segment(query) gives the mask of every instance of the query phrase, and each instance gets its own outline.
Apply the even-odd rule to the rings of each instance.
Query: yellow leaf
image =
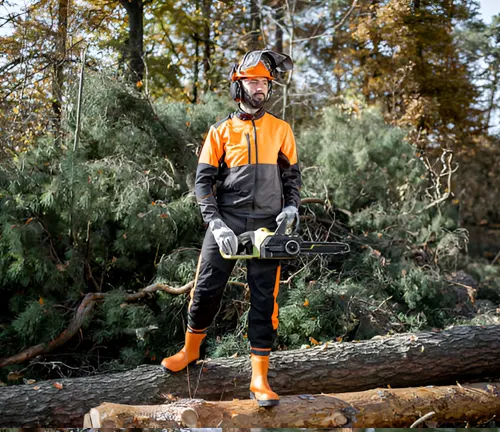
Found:
[[[317,340],[312,337],[309,337],[309,341],[310,341],[312,345],[320,345],[320,344]]]
[[[29,224],[33,219],[33,217],[31,217],[26,221],[25,225]]]
[[[303,304],[304,307],[308,307],[309,305],[309,300],[306,298]]]
[[[7,380],[12,381],[14,381],[22,378],[23,377],[23,373],[14,371],[13,372],[9,372],[7,376]]]
[[[16,107],[15,106],[12,110],[16,115],[19,114],[19,109]]]
[[[44,305],[44,301],[42,297],[40,296],[38,301],[40,305]]]

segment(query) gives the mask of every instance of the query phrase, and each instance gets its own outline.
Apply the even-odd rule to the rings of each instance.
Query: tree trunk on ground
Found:
[[[500,326],[469,326],[457,327],[440,332],[425,332],[414,334],[403,334],[354,343],[333,343],[305,350],[272,352],[269,379],[272,389],[281,395],[328,392],[333,393],[360,391],[380,387],[399,387],[461,383],[473,380],[481,380],[500,376]],[[62,387],[54,385],[54,380],[27,385],[6,387],[0,392],[0,426],[81,426],[86,412],[104,402],[121,403],[135,405],[164,403],[168,394],[180,397],[195,397],[207,400],[230,400],[234,398],[247,398],[250,375],[250,358],[246,357],[200,361],[198,365],[189,367],[189,375],[184,371],[174,374],[162,373],[159,366],[143,366],[127,372],[97,376],[58,380]]]
[[[437,424],[473,421],[478,422],[487,422],[496,413],[500,412],[500,383],[483,383],[470,386],[428,387],[396,389],[377,389],[355,393],[287,396],[281,399],[279,406],[271,409],[260,409],[255,401],[249,400],[221,402],[209,402],[193,399],[186,399],[167,405],[145,406],[131,406],[106,403],[91,410],[83,426],[97,428],[122,428],[127,427],[148,428],[314,428],[409,427],[423,416],[428,414],[428,420]]]

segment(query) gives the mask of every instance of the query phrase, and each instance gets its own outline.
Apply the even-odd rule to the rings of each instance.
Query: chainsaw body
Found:
[[[221,251],[221,255],[226,259],[250,259],[254,258],[267,259],[292,259],[301,254],[322,254],[331,255],[348,253],[350,250],[348,243],[336,242],[305,242],[299,236],[285,235],[286,227],[286,219],[278,225],[275,233],[265,228],[261,228],[255,231],[246,232],[238,236],[238,251],[236,255],[227,255]]]

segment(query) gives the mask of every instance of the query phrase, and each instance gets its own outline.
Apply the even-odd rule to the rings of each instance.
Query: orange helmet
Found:
[[[271,74],[270,70],[266,66],[263,61],[258,61],[257,65],[241,70],[241,64],[235,69],[231,77],[231,81],[235,81],[246,78],[260,78],[258,77],[266,78],[269,80],[273,80],[274,78]]]

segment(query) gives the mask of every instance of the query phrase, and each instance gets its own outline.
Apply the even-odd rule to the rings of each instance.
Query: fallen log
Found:
[[[259,408],[253,400],[236,400],[225,402],[210,402],[193,399],[186,399],[167,405],[143,406],[133,406],[105,403],[91,410],[85,427],[102,428],[178,428],[182,427],[195,428],[314,428],[409,427],[425,415],[435,424],[478,423],[485,423],[500,411],[500,383],[483,383],[467,386],[429,387],[394,389],[377,389],[354,393],[288,396],[282,398],[279,406],[269,409]]]
[[[334,393],[355,392],[389,385],[393,387],[451,384],[483,380],[500,377],[500,326],[462,326],[439,332],[425,332],[414,334],[401,334],[354,343],[332,343],[305,350],[291,350],[272,353],[269,380],[273,389],[281,395],[308,393]],[[216,401],[247,397],[250,378],[250,364],[248,356],[236,358],[206,360],[175,374],[162,373],[159,366],[142,366],[127,372],[78,378],[42,382],[26,385],[4,387],[0,393],[0,427],[61,426],[81,426],[84,414],[104,402],[138,405],[164,404],[168,394],[178,397],[190,397]]]

